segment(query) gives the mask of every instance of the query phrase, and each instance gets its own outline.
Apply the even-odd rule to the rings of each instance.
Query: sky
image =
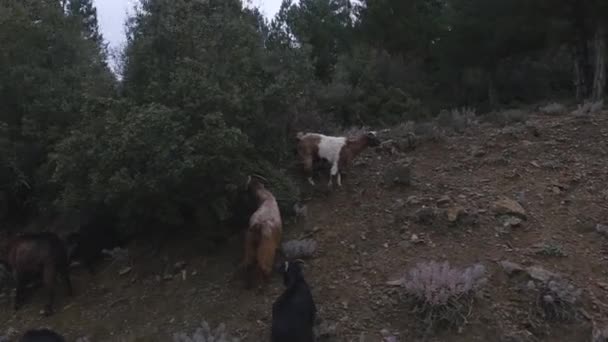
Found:
[[[111,49],[120,48],[125,41],[124,23],[127,17],[128,13],[131,13],[137,0],[94,0],[94,3],[97,8],[99,25],[105,39],[109,44]],[[251,0],[252,5],[259,7],[264,14],[270,18],[279,10],[282,0]]]

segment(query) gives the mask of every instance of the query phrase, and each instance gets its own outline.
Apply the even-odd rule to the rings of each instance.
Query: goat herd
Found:
[[[257,208],[250,218],[248,228],[246,232],[244,258],[238,273],[243,275],[246,288],[267,284],[274,269],[283,275],[283,281],[286,289],[274,303],[272,309],[271,342],[307,342],[314,341],[313,327],[316,313],[316,308],[309,288],[302,274],[301,260],[286,260],[276,269],[275,258],[281,244],[282,234],[282,218],[277,202],[273,194],[263,184],[263,176],[249,176],[247,182],[247,190],[256,200]],[[73,233],[68,236],[65,243],[59,236],[51,232],[29,233],[21,234],[8,239],[8,252],[2,262],[11,272],[16,288],[13,309],[18,310],[24,299],[24,292],[29,281],[40,279],[49,297],[42,313],[49,316],[53,311],[54,290],[56,277],[60,276],[65,284],[68,295],[72,295],[72,287],[69,274],[69,266],[72,261],[83,261],[89,271],[93,273],[93,264],[101,255],[102,249],[110,249],[122,245],[115,231],[106,225],[111,225],[104,216],[99,216],[87,225],[83,225],[78,233]],[[334,178],[341,187],[341,173],[359,153],[368,147],[378,146],[380,142],[374,132],[367,132],[353,138],[327,136],[315,133],[297,133],[297,153],[308,181],[311,185],[315,184],[313,180],[313,164],[322,161],[328,162],[331,166],[328,186],[332,187]],[[63,337],[48,329],[28,330],[21,338],[20,342],[56,342],[65,341]]]

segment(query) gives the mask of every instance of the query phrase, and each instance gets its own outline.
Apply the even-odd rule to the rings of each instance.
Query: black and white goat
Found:
[[[316,311],[316,307],[309,287],[303,276],[300,264],[303,261],[298,260],[294,261],[287,261],[280,267],[279,272],[283,274],[284,284],[287,288],[275,302],[272,309],[272,319],[271,342],[314,342],[314,337],[313,326],[315,321]]]

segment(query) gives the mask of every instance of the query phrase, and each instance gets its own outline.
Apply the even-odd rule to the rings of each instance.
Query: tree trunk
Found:
[[[576,94],[576,99],[581,102],[587,99],[590,93],[591,72],[588,42],[588,36],[586,26],[584,4],[581,2],[575,2],[573,9],[574,15],[573,19],[574,33],[573,51],[574,69],[574,82]]]
[[[602,24],[598,24],[594,39],[594,51],[595,57],[592,95],[591,99],[595,102],[602,100],[605,94],[606,78],[606,34],[604,26]]]
[[[492,109],[496,108],[498,104],[498,95],[496,87],[496,73],[494,70],[490,70],[488,74],[488,99],[491,110]]]

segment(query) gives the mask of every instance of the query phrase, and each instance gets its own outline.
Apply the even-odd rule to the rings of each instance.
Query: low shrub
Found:
[[[401,283],[406,300],[413,305],[414,311],[424,324],[428,333],[436,328],[462,326],[470,316],[476,292],[487,282],[486,271],[484,265],[478,264],[462,269],[453,267],[447,262],[439,262],[431,261],[417,264],[414,268],[410,269],[407,275],[403,278]]]
[[[459,109],[446,110],[442,110],[437,117],[436,121],[439,126],[445,129],[450,129],[457,133],[462,133],[468,128],[472,126],[477,123],[476,110],[473,108],[464,107]]]
[[[527,121],[529,114],[527,111],[520,109],[508,109],[510,110],[496,111],[486,114],[485,120],[501,127],[502,127],[519,123],[524,123]]]
[[[225,324],[221,324],[214,330],[212,330],[207,322],[203,321],[201,324],[201,327],[197,328],[192,334],[182,333],[175,333],[173,336],[173,342],[239,342],[240,339],[230,336],[226,330]]]
[[[538,305],[541,310],[541,315],[547,320],[570,321],[577,317],[577,307],[583,291],[572,284],[562,279],[559,280],[552,280],[542,286],[538,293]]]
[[[316,241],[312,239],[305,239],[301,240],[291,240],[286,242],[282,244],[282,251],[285,257],[288,259],[309,258],[313,256],[314,252],[316,251],[317,245]]]
[[[564,105],[559,103],[553,102],[541,107],[540,112],[547,115],[562,115],[566,113],[567,109]]]

